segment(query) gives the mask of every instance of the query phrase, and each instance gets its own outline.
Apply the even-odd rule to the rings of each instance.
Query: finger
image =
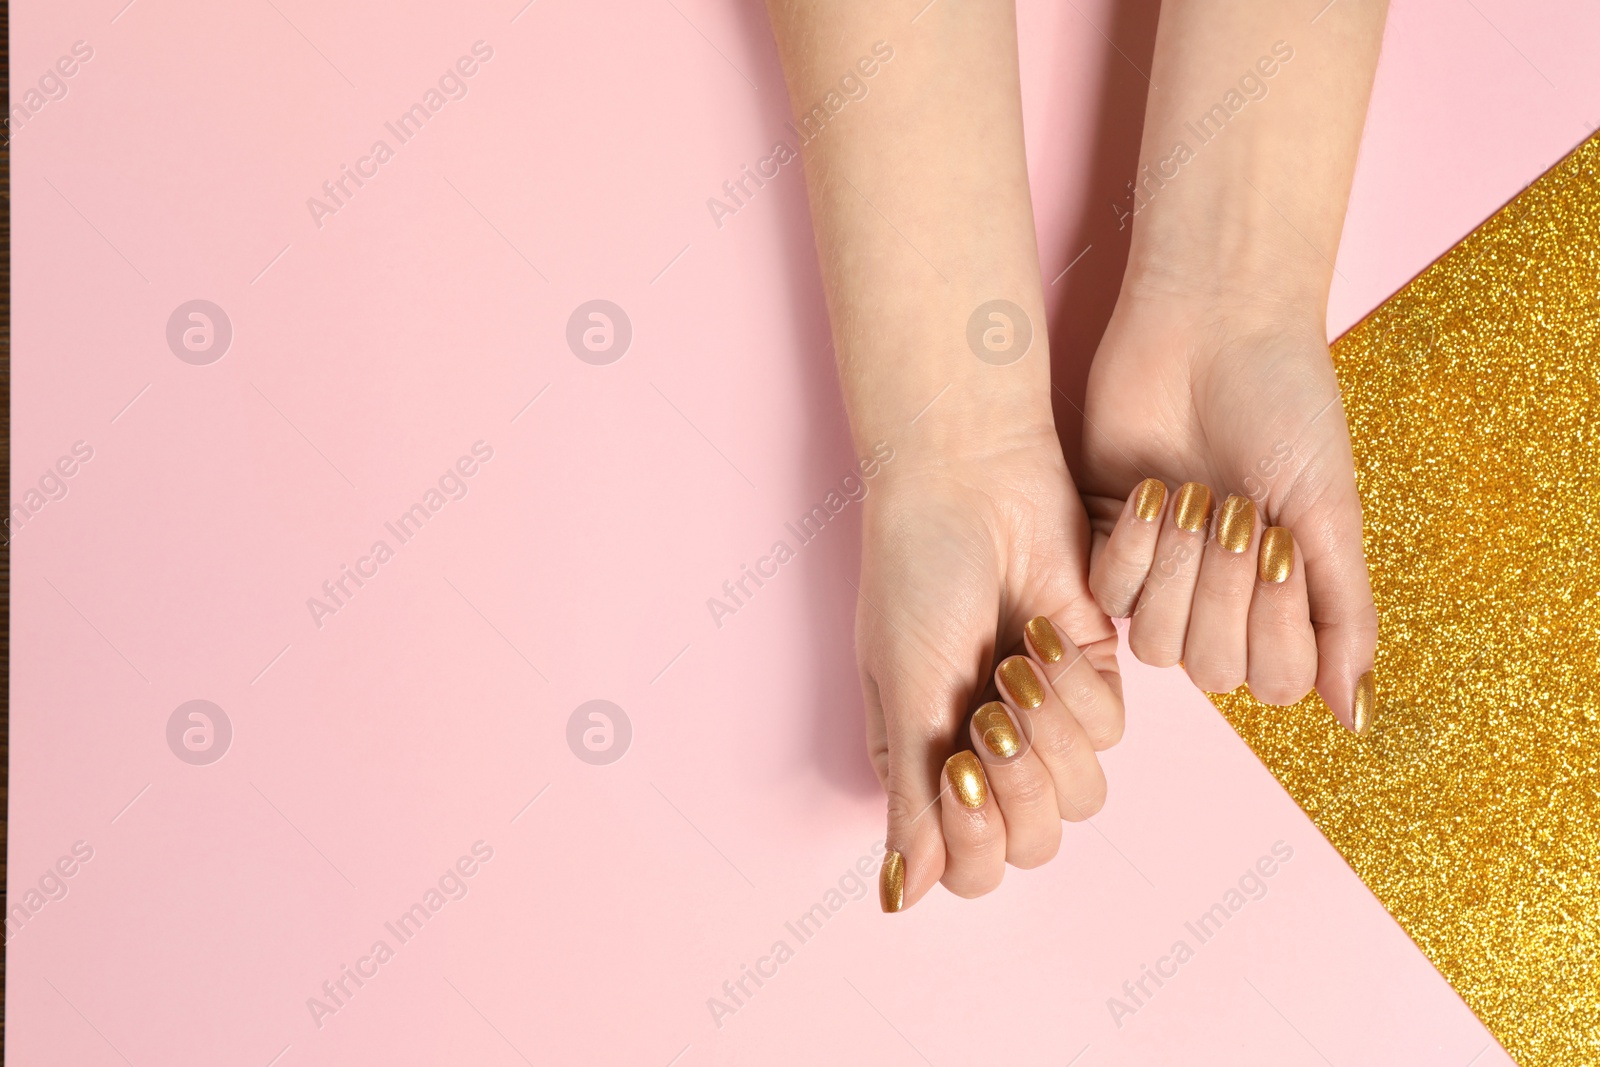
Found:
[[[1303,554],[1312,624],[1319,655],[1316,687],[1327,705],[1344,725],[1362,734],[1369,730],[1377,712],[1376,682],[1373,669],[1378,632],[1377,616],[1363,546],[1362,507],[1352,474],[1354,461],[1348,457],[1348,435],[1339,438],[1346,451],[1343,463],[1329,465],[1336,480],[1315,499],[1305,513],[1294,515],[1290,523]]]
[[[1316,678],[1318,654],[1307,601],[1304,563],[1295,550],[1293,535],[1285,527],[1270,527],[1263,531],[1257,555],[1257,579],[1250,607],[1248,665],[1248,681],[1252,695],[1266,703],[1283,706],[1294,704],[1310,692]]]
[[[1098,751],[1113,747],[1121,737],[1124,727],[1124,707],[1120,695],[1097,669],[1095,663],[1046,617],[1038,615],[1024,626],[1026,648],[1041,667],[1055,695],[1083,728],[1093,748]]]
[[[961,897],[979,897],[997,888],[1003,878],[1006,859],[1006,826],[1000,809],[991,796],[982,762],[974,752],[962,749],[949,757],[944,766],[941,821],[947,858],[941,881],[952,892]]]
[[[1107,783],[1092,745],[1082,726],[1045,682],[1041,667],[1025,656],[1012,656],[1003,661],[996,670],[996,686],[1050,777],[1055,788],[1058,813],[1071,822],[1089,818],[1103,806]]]
[[[1161,529],[1160,520],[1164,513],[1167,493],[1165,484],[1158,479],[1148,478],[1138,484],[1129,496],[1104,548],[1095,556],[1090,573],[1090,589],[1103,610],[1114,618],[1126,617],[1133,609],[1151,567]]]
[[[951,747],[936,732],[916,728],[926,718],[918,713],[934,695],[925,687],[893,682],[887,671],[885,684],[869,683],[867,699],[881,703],[882,714],[868,714],[868,723],[881,723],[882,738],[869,737],[869,749],[878,754],[887,801],[886,849],[880,870],[880,904],[884,912],[897,912],[914,903],[941,880],[946,862],[945,843],[940,827],[940,783],[943,762]]]
[[[1181,487],[1162,525],[1153,565],[1141,591],[1129,632],[1129,647],[1140,661],[1156,666],[1172,666],[1181,660],[1211,509],[1211,491],[1202,483],[1188,482]]]
[[[1204,550],[1185,642],[1183,662],[1186,671],[1200,689],[1214,693],[1231,692],[1247,680],[1250,606],[1257,576],[1258,534],[1255,503],[1247,497],[1237,495],[1229,496],[1218,513],[1215,534]]]
[[[1057,855],[1061,837],[1061,822],[1053,781],[1004,703],[992,700],[975,711],[970,727],[973,749],[982,761],[991,793],[999,805],[1005,825],[1005,861],[1022,869],[1039,866]]]

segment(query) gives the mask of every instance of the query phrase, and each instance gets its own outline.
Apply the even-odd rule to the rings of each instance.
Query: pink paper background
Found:
[[[853,464],[831,369],[800,174],[791,167],[718,230],[704,201],[784,135],[784,90],[761,7],[718,0],[321,5],[298,0],[33,2],[13,8],[13,103],[80,39],[95,53],[15,135],[15,505],[80,440],[94,453],[14,535],[10,906],[79,841],[94,849],[56,899],[8,927],[7,1049],[12,1064],[862,1063],[1490,1065],[1507,1057],[1210,706],[1180,675],[1125,662],[1131,726],[1107,762],[1112,799],[1091,826],[1070,827],[1059,859],[972,903],[937,891],[905,916],[880,916],[869,884],[803,945],[786,929],[881,839],[883,800],[864,759],[850,635],[858,524],[850,510],[718,630],[704,604]],[[1580,1],[1419,0],[1394,6],[1333,296],[1329,330],[1344,330],[1600,125],[1599,12]],[[1046,278],[1095,246],[1058,286],[1057,351],[1081,355],[1108,313],[1121,255],[1110,205],[1132,167],[1153,16],[1149,4],[1026,2],[1021,10],[1030,153]],[[479,39],[495,51],[452,100],[319,230],[305,205]],[[1120,1028],[1106,1005],[1279,840],[1295,852],[1247,907]],[[319,630],[305,605],[480,439],[494,457]],[[319,1029],[305,1003],[350,964],[480,839],[494,858]],[[627,355],[607,367],[579,362],[563,340],[569,313],[594,297],[621,304],[634,327]],[[167,348],[168,315],[195,297],[225,308],[235,336],[221,361],[193,367]],[[625,708],[633,740],[620,762],[592,767],[568,749],[568,716],[592,698]],[[234,728],[224,759],[194,767],[167,747],[168,717],[193,698],[220,704]],[[706,1003],[782,938],[796,952],[719,1028]],[[916,47],[915,1],[896,47]]]

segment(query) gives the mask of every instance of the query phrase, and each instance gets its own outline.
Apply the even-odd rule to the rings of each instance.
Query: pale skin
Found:
[[[1386,9],[1381,0],[1266,5],[1257,0],[1165,0],[1156,45],[1140,164],[1160,166],[1184,140],[1194,152],[1131,219],[1134,240],[1119,302],[1089,374],[1081,471],[1068,471],[1053,418],[1044,302],[1023,144],[1014,6],[1005,2],[946,3],[879,6],[840,0],[768,1],[794,108],[803,117],[884,41],[894,53],[867,82],[871,93],[833,116],[804,150],[814,227],[844,396],[859,453],[884,440],[896,450],[866,501],[856,632],[871,761],[888,794],[887,849],[903,858],[903,890],[885,878],[885,909],[909,907],[939,883],[962,897],[993,891],[1008,865],[1037,867],[1058,851],[1062,823],[1098,812],[1107,788],[1096,754],[1120,739],[1124,721],[1112,615],[1131,615],[1130,648],[1142,661],[1183,666],[1203,689],[1222,692],[1247,682],[1259,698],[1284,705],[1315,689],[1348,726],[1358,678],[1373,666],[1376,634],[1349,439],[1325,340],[1325,306]],[[968,342],[968,317],[996,298],[1014,303],[1033,326],[1031,347],[1015,362],[979,360]],[[1214,520],[1192,533],[1175,522],[1180,484],[1204,483],[1217,510],[1229,494],[1251,498],[1257,514],[1245,533],[1223,538]],[[1250,72],[1267,88],[1203,146],[1185,129]],[[1288,530],[1294,549],[1281,583],[1260,577],[1261,542],[1268,524]],[[1017,752],[971,723],[974,707],[995,694],[1021,742]],[[1149,477],[1167,488],[1159,515],[1140,521],[1133,497]],[[1281,40],[1294,54],[1267,78],[1256,65]],[[1024,625],[1041,616],[1061,647],[1056,651]],[[1030,700],[1025,678],[1043,680]]]

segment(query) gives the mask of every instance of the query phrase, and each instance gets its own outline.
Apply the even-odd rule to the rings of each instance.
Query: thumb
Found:
[[[962,719],[953,700],[935,694],[944,687],[917,681],[912,664],[890,666],[883,673],[883,681],[870,682],[869,705],[876,699],[881,710],[884,748],[878,751],[874,738],[874,766],[879,768],[887,799],[886,849],[880,873],[880,902],[885,912],[897,912],[915,903],[943,878],[946,860],[940,805],[942,768],[955,745],[953,737]],[[918,661],[924,675],[931,669]]]

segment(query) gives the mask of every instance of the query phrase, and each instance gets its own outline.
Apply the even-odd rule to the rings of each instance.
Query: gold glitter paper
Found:
[[[1352,431],[1380,629],[1376,718],[1366,738],[1349,734],[1313,697],[1290,710],[1268,708],[1242,693],[1213,698],[1226,717],[1522,1067],[1592,1067],[1600,1062],[1600,618],[1595,562],[1600,533],[1600,136],[1589,140],[1336,343],[1334,356]]]

